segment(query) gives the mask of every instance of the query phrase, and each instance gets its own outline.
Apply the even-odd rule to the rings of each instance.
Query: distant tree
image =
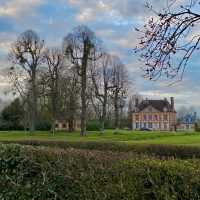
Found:
[[[187,114],[193,115],[195,112],[195,111],[194,107],[188,107],[182,106],[178,109],[177,114],[177,116],[179,120],[183,119]]]
[[[106,54],[103,54],[100,60],[92,65],[91,70],[92,85],[94,89],[90,91],[94,93],[94,97],[97,99],[98,103],[96,105],[94,101],[93,104],[94,108],[95,107],[96,112],[99,117],[101,124],[101,131],[104,131],[105,121],[107,116],[108,98],[110,98],[110,95],[112,91],[116,85],[113,84],[113,75],[112,57],[108,54],[104,53]]]
[[[59,95],[62,102],[61,104],[62,112],[66,117],[68,120],[69,128],[68,132],[73,132],[75,129],[75,123],[78,119],[79,120],[80,100],[80,86],[78,74],[76,72],[76,68],[72,66],[71,67],[69,63],[64,63],[64,71],[62,72],[62,76],[60,82],[60,95]]]
[[[120,126],[120,119],[123,117],[120,115],[120,108],[121,110],[124,108],[125,104],[125,98],[127,97],[128,83],[128,78],[127,71],[124,64],[121,61],[118,57],[114,56],[112,59],[113,70],[112,81],[112,85],[114,86],[112,90],[112,96],[114,108],[114,116],[115,120],[114,121],[115,129],[118,129]],[[121,111],[121,115],[122,113]]]
[[[58,117],[59,93],[59,82],[61,78],[61,70],[63,62],[63,56],[62,51],[57,48],[46,49],[44,56],[45,62],[47,66],[47,71],[42,75],[44,76],[43,79],[46,83],[47,86],[46,91],[47,89],[47,94],[51,102],[51,107],[50,105],[52,117],[52,129],[53,135],[55,132],[55,126],[56,118]]]
[[[186,67],[190,59],[194,55],[195,50],[199,50],[200,40],[200,34],[198,28],[200,24],[200,0],[189,0],[185,1],[171,0],[167,0],[167,7],[160,12],[156,12],[151,5],[147,4],[147,7],[157,15],[155,18],[151,17],[148,21],[148,23],[144,25],[144,27],[140,29],[136,29],[141,35],[140,42],[136,48],[136,51],[140,56],[142,60],[145,64],[144,71],[147,78],[155,80],[165,75],[169,78],[173,78],[179,76],[181,80]]]
[[[99,53],[100,47],[100,43],[96,36],[95,35],[88,27],[84,26],[77,26],[79,27],[75,28],[73,32],[67,35],[64,39],[64,48],[65,54],[69,59],[70,57],[71,61],[77,69],[77,73],[80,77],[81,87],[81,134],[83,137],[86,133],[86,121],[87,115],[86,117],[87,109],[87,96],[86,89],[87,91],[88,67],[90,63],[90,62],[99,59],[100,55]]]
[[[21,102],[19,98],[16,98],[13,102],[2,110],[1,116],[3,121],[4,124],[5,122],[5,127],[8,129],[16,130],[24,128],[23,127],[24,111],[22,102]]]
[[[13,65],[10,69],[10,76],[14,86],[17,91],[22,97],[26,97],[26,99],[29,109],[30,113],[30,131],[35,131],[35,127],[37,118],[37,99],[38,95],[37,86],[37,74],[39,66],[42,64],[43,58],[44,41],[40,39],[38,35],[33,31],[31,30],[27,30],[19,36],[17,40],[13,45],[10,53],[9,58]]]

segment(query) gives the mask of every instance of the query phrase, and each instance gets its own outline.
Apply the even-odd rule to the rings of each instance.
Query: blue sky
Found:
[[[1,69],[0,84],[0,89],[2,98],[6,98],[3,93],[9,86],[8,80],[3,74],[5,68],[9,66],[7,59],[7,55],[12,44],[20,33],[28,29],[33,29],[45,40],[47,46],[61,46],[63,37],[67,35],[75,26],[82,24],[89,26],[103,41],[106,49],[110,53],[118,55],[126,65],[129,72],[130,79],[133,80],[132,87],[132,91],[140,93],[146,97],[151,98],[161,98],[174,96],[176,100],[176,104],[177,108],[183,105],[190,107],[193,106],[200,111],[200,91],[199,87],[200,81],[199,77],[200,71],[198,55],[194,56],[187,68],[183,81],[177,83],[169,87],[170,81],[161,80],[154,82],[143,79],[141,69],[142,63],[139,62],[137,56],[133,54],[132,50],[138,42],[138,36],[134,29],[135,26],[140,26],[153,14],[144,7],[146,0],[59,0],[0,0],[0,65]],[[165,0],[150,0],[157,10],[161,10],[166,4]],[[178,0],[178,2],[182,2],[187,0]]]

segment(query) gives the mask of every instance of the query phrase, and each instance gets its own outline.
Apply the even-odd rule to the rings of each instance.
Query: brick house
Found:
[[[132,129],[135,130],[146,129],[155,130],[168,131],[172,131],[176,130],[176,113],[174,105],[174,99],[175,98],[171,97],[169,102],[166,98],[162,100],[147,100],[149,99],[143,100],[140,104],[137,99],[136,101],[135,110],[133,111],[132,118]]]
[[[55,127],[56,131],[68,131],[69,129],[69,120],[68,120],[64,118],[60,118],[56,120]],[[75,131],[79,131],[81,126],[80,124],[80,120],[75,120],[74,119],[73,124]]]

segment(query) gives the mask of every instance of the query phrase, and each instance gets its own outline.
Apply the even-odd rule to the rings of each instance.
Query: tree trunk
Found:
[[[74,121],[75,123],[75,116],[74,118],[75,114],[75,108],[76,110],[75,105],[75,101],[73,95],[75,94],[71,93],[70,95],[69,110],[69,117],[68,124],[69,122],[69,127],[68,131],[70,132],[74,132],[75,130],[74,123],[75,125]]]
[[[52,104],[52,123],[51,130],[53,135],[55,135],[55,123],[57,115],[57,84],[55,83],[56,84],[54,89],[54,83],[52,86],[51,100]]]
[[[81,93],[81,102],[82,106],[81,115],[81,136],[84,136],[86,133],[86,70],[84,66],[82,69],[81,86],[82,84]]]
[[[35,71],[31,72],[33,73],[32,76],[32,89],[31,87],[32,91],[31,92],[32,94],[31,107],[30,106],[31,110],[31,121],[30,128],[30,132],[34,132],[36,127],[37,111],[37,95],[36,82],[35,84],[36,80],[36,73]]]
[[[120,107],[120,124],[119,122],[120,125],[121,130],[123,127],[123,107]]]
[[[105,127],[105,121],[107,113],[106,107],[107,105],[107,91],[104,92],[103,106],[102,110],[101,125],[101,131],[103,134]]]
[[[75,131],[74,126],[74,119],[70,118],[68,121],[69,125],[69,127],[68,131],[70,132],[74,132]]]
[[[56,128],[55,123],[55,118],[53,118],[52,123],[52,130],[51,130],[53,135],[55,135],[55,126]]]
[[[114,107],[115,111],[114,109],[115,117],[115,122],[114,123],[115,129],[118,129],[119,127],[119,107],[118,103],[119,105],[118,98],[118,94],[119,93],[115,92],[114,101]]]
[[[87,110],[86,97],[87,79],[87,73],[88,59],[90,52],[90,43],[87,39],[84,43],[84,50],[82,62],[81,71],[81,103],[82,107],[81,112],[81,136],[85,136],[86,134],[86,115]]]

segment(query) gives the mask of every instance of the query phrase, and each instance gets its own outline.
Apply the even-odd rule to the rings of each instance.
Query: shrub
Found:
[[[86,126],[87,131],[99,131],[101,129],[101,125],[100,121],[96,120],[92,120],[88,122],[87,123],[87,128]],[[110,120],[106,120],[104,124],[104,128],[107,129],[114,129],[114,125],[112,121]]]
[[[191,160],[162,160],[154,157],[140,156],[131,153],[104,151],[95,151],[71,149],[62,150],[57,148],[35,147],[15,145],[0,145],[0,199],[10,200],[21,199],[54,199],[59,200],[63,199],[78,200],[80,199],[85,200],[139,200],[187,200],[200,198],[200,161],[195,159]]]
[[[92,121],[87,122],[87,125],[86,130],[89,131],[99,131],[100,129],[100,122],[96,120],[92,120]]]
[[[61,141],[51,141],[29,140],[26,140],[22,141],[2,141],[5,143],[16,143],[26,145],[38,146],[42,146],[57,147],[66,149],[69,148],[83,149],[94,150],[106,151],[123,152],[134,152],[138,154],[143,154],[155,156],[162,158],[163,157],[170,157],[184,159],[196,158],[200,158],[200,147],[196,146],[174,145],[144,144],[131,144],[112,142],[87,142],[67,141],[69,142]]]
[[[51,128],[51,122],[47,120],[39,120],[39,122],[37,122],[36,126],[36,130],[45,131],[49,131]]]

